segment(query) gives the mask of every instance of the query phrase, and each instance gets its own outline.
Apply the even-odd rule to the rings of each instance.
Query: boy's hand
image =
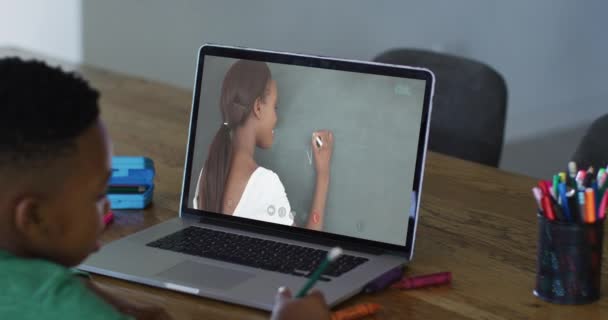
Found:
[[[291,292],[282,286],[277,294],[276,300],[271,317],[271,320],[297,320],[301,319],[306,320],[330,320],[330,313],[323,296],[319,291],[314,291],[306,297],[299,299],[292,299]]]

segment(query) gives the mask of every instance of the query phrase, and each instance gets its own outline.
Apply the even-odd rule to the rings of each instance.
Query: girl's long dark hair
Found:
[[[257,99],[264,99],[271,74],[267,65],[262,62],[246,60],[239,60],[231,66],[226,75],[223,82],[219,106],[223,121],[210,146],[208,156],[204,164],[202,176],[199,182],[199,208],[208,211],[222,213],[223,209],[223,197],[226,182],[229,172],[232,155],[231,133],[236,128],[244,124],[252,110]]]

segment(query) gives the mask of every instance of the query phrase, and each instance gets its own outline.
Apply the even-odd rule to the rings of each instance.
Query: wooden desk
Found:
[[[377,315],[377,319],[608,319],[608,261],[603,264],[603,298],[594,304],[582,306],[558,306],[543,302],[532,295],[535,277],[536,231],[535,205],[529,191],[536,181],[532,179],[430,152],[427,162],[421,214],[413,263],[408,270],[411,275],[442,271],[453,271],[453,286],[411,291],[388,291],[372,295],[359,295],[345,303],[377,302],[384,306],[384,311]],[[79,70],[102,94],[101,101],[102,115],[114,141],[114,152],[119,155],[144,155],[155,159],[157,171],[154,205],[147,210],[131,212],[117,212],[115,223],[106,232],[103,240],[108,241],[119,238],[177,215],[183,168],[191,99],[191,92],[132,77],[93,68],[67,66]],[[268,319],[268,313],[243,307],[99,276],[94,276],[96,282],[123,297],[163,305],[177,319]],[[12,55],[31,56],[28,52],[0,48],[0,56]],[[604,257],[608,256],[608,246],[604,244]]]

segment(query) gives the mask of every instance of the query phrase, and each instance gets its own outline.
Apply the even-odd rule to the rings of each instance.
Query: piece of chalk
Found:
[[[321,148],[323,145],[323,143],[319,136],[314,137],[316,138],[316,142],[318,147]]]

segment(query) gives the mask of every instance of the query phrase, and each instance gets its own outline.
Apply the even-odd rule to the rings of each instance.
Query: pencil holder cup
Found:
[[[600,298],[600,289],[603,234],[603,220],[592,224],[585,224],[550,221],[542,215],[538,215],[539,226],[538,233],[536,286],[533,292],[538,297],[548,302],[560,304],[584,304],[594,302]]]

